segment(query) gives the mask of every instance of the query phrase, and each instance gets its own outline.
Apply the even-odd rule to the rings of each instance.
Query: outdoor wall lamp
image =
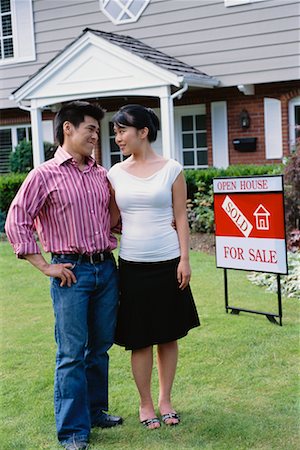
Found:
[[[244,129],[246,129],[250,127],[250,117],[248,111],[244,109],[240,114],[239,118],[240,120],[240,126]]]

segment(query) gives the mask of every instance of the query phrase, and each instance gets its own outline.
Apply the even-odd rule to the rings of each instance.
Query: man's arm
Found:
[[[110,202],[109,206],[110,218],[111,230],[116,233],[120,233],[121,231],[122,226],[121,225],[121,221],[120,212],[116,203],[115,196],[115,192],[113,188],[110,183]]]
[[[71,269],[74,265],[70,263],[60,264],[49,264],[41,254],[28,254],[24,256],[24,260],[25,259],[47,276],[52,277],[60,278],[61,280],[60,286],[68,285],[69,288],[72,283],[76,283],[76,278],[74,274]]]
[[[47,194],[44,185],[41,181],[37,171],[32,171],[27,177],[18,192],[9,209],[5,226],[5,230],[8,238],[13,247],[17,257],[26,259],[34,266],[47,276],[57,277],[61,279],[61,286],[67,285],[71,287],[71,284],[76,282],[76,277],[70,269],[72,265],[71,263],[61,264],[48,264],[42,255],[34,236],[34,221],[46,200]]]
[[[18,258],[22,258],[27,254],[40,254],[41,252],[34,235],[34,220],[46,200],[47,195],[43,184],[37,171],[33,170],[27,176],[11,204],[7,216],[5,226],[5,230],[7,237],[14,249],[15,254]]]

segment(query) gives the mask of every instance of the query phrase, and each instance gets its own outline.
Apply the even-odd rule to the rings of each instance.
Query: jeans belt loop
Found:
[[[96,263],[100,261],[101,262],[103,262],[105,259],[105,254],[103,253],[99,253],[95,255],[95,256],[97,260],[95,261],[94,260],[94,255],[89,255],[89,260],[91,264],[94,264],[96,262]]]

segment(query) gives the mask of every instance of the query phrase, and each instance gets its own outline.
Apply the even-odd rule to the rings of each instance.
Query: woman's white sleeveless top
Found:
[[[150,262],[170,260],[180,256],[180,250],[177,232],[172,227],[173,214],[172,199],[172,186],[177,177],[182,170],[182,166],[177,161],[169,159],[162,168],[147,178],[140,178],[129,173],[121,167],[119,163],[114,165],[108,172],[108,178],[115,191],[116,201],[122,217],[122,232],[119,256],[125,260],[139,262]]]

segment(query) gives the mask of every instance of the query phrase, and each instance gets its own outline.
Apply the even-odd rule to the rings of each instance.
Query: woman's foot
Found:
[[[162,422],[169,426],[175,426],[179,424],[180,423],[180,419],[179,415],[175,412],[171,412],[164,414],[161,416]]]
[[[159,408],[161,416],[162,421],[167,425],[178,425],[180,421],[180,418],[176,411],[172,408],[172,406],[170,402],[166,402],[164,403],[160,402],[159,404]]]
[[[149,429],[156,429],[160,427],[160,422],[158,418],[156,417],[152,417],[154,418],[144,420],[140,422],[143,426]]]
[[[153,407],[144,407],[140,407],[139,411],[140,423],[144,426],[149,429],[155,429],[160,427],[160,422],[158,418],[157,418],[154,410]]]

